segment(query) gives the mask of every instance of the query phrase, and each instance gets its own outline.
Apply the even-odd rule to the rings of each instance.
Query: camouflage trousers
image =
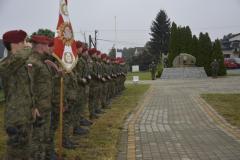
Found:
[[[120,85],[120,89],[122,92],[125,88],[124,84],[126,79],[126,77],[125,76],[121,76]]]
[[[73,119],[74,127],[78,127],[80,125],[79,122],[81,118],[82,117],[84,112],[86,108],[85,109],[86,105],[86,99],[85,88],[84,86],[80,86],[78,90],[78,93],[76,105],[74,105],[73,112]]]
[[[68,98],[67,103],[67,109],[64,111],[63,116],[63,138],[66,139],[71,138],[73,131],[74,123],[77,123],[75,122],[74,121],[74,109],[77,103],[77,100],[69,100]]]
[[[51,116],[50,131],[50,138],[51,142],[50,145],[51,143],[50,149],[50,153],[54,153],[55,152],[54,147],[55,149],[54,140],[54,139],[56,131],[59,127],[59,112],[60,108],[59,107],[60,104],[56,105],[57,104],[53,104],[53,107],[51,112]]]
[[[115,84],[116,89],[116,93],[114,94],[119,94],[120,92],[120,87],[121,89],[120,85],[121,87],[120,78],[121,77],[117,77]]]
[[[106,84],[107,89],[106,98],[106,102],[109,103],[111,98],[111,91],[112,93],[111,88],[111,81],[108,81]]]
[[[88,103],[89,107],[89,110],[90,116],[95,113],[95,112],[98,107],[100,94],[99,89],[98,83],[96,82],[91,82],[94,83],[90,85],[89,92],[89,105]]]
[[[16,127],[18,131],[18,133],[14,135],[9,135],[8,138],[7,143],[6,154],[4,158],[4,160],[29,160],[30,158],[31,149],[30,147],[31,129],[31,125],[24,125]]]
[[[85,108],[88,109],[88,114],[89,112],[89,97],[90,87],[91,86],[87,85],[85,87],[85,99],[86,97],[85,102]]]
[[[218,70],[214,68],[212,68],[212,77],[217,77],[218,75]]]
[[[116,90],[115,85],[115,79],[114,79],[110,81],[109,88],[109,99],[112,99],[115,95]]]
[[[156,72],[153,72],[152,70],[151,74],[152,80],[155,80],[156,78]]]
[[[50,159],[52,153],[51,153],[53,149],[53,142],[51,138],[50,123],[50,111],[43,111],[45,112],[41,112],[42,122],[37,125],[36,125],[33,127],[31,145],[31,160],[43,160]]]
[[[104,82],[106,83],[102,83],[102,88],[100,96],[101,106],[104,108],[108,107],[107,106],[108,92],[108,82]]]

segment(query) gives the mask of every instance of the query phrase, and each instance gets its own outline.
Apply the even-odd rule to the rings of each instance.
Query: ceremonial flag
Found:
[[[78,58],[77,52],[76,43],[74,39],[73,31],[69,17],[68,11],[67,0],[60,0],[59,19],[58,18],[57,31],[57,36],[54,40],[54,51],[53,56],[59,61],[65,71],[70,72],[75,66],[77,62]]]
[[[69,17],[67,4],[67,0],[60,0],[59,6],[60,5],[59,13],[59,17],[57,27],[57,36],[54,40],[54,51],[53,55],[60,63],[63,69],[67,72],[71,72],[71,71],[75,66],[77,62],[78,58],[77,52],[76,43],[74,39],[73,30],[70,21]],[[60,101],[59,122],[59,129],[58,133],[59,138],[58,153],[58,158],[61,159],[62,157],[62,151],[63,151],[62,147],[63,123],[63,110],[64,90],[64,85],[63,81],[64,79],[65,78],[61,77],[60,84]]]

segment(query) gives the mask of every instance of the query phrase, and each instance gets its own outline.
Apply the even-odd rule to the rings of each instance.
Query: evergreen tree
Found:
[[[150,53],[156,57],[156,59],[160,59],[162,53],[168,53],[169,42],[170,30],[170,20],[164,10],[160,10],[152,24],[151,29],[151,34],[150,32],[151,37],[149,45],[149,49]]]
[[[219,63],[219,70],[218,75],[222,76],[225,75],[226,75],[226,69],[224,65],[224,57],[221,49],[221,45],[219,40],[218,39],[216,40],[215,41],[213,45],[212,54],[212,62],[215,58]]]
[[[175,57],[179,55],[181,53],[186,53],[191,54],[192,50],[193,50],[192,45],[192,33],[189,27],[190,26],[185,27],[177,26],[173,21],[170,34],[169,52],[168,58],[169,66],[170,68],[172,65],[172,63]]]
[[[189,26],[185,27],[185,33],[184,37],[185,41],[185,46],[186,50],[183,52],[190,54],[191,54],[192,50],[191,46],[192,44],[191,45],[192,41],[192,34],[191,30]]]
[[[211,67],[210,63],[211,65],[212,55],[212,44],[210,39],[208,33],[202,34],[204,33],[200,33],[199,40],[199,53],[197,61],[197,65],[201,67],[205,67],[204,68],[208,76],[212,75],[211,74]]]
[[[192,38],[192,34],[190,29],[189,26],[185,27],[183,27],[179,26],[178,29],[178,43],[175,45],[178,45],[179,51],[178,55],[179,54],[182,53],[186,53],[190,54],[191,44]]]
[[[172,67],[172,63],[175,57],[179,54],[179,50],[177,44],[178,46],[178,37],[179,39],[178,33],[178,29],[176,23],[173,22],[171,28],[170,40],[169,45],[168,63],[168,67]]]
[[[190,49],[189,55],[190,54],[196,58],[197,59],[199,59],[199,49],[198,45],[199,41],[198,43],[198,38],[194,35],[192,38]]]

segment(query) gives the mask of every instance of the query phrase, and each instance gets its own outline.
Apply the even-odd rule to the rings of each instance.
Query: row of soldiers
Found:
[[[40,160],[57,159],[54,148],[54,138],[59,122],[60,87],[62,78],[64,86],[63,129],[63,147],[70,149],[74,149],[78,144],[71,138],[76,135],[83,135],[89,132],[87,127],[93,124],[92,120],[100,117],[100,114],[105,113],[104,109],[109,108],[111,99],[124,90],[124,82],[126,79],[127,70],[123,59],[119,58],[111,58],[104,54],[94,48],[88,49],[84,43],[77,41],[76,45],[78,52],[78,60],[71,72],[66,73],[62,68],[59,62],[53,54],[54,47],[53,38],[38,31],[30,37],[31,48],[26,46],[26,41],[27,35],[25,31],[19,30],[7,31],[3,36],[3,42],[9,54],[0,63],[0,75],[2,79],[6,103],[5,105],[4,124],[8,137],[7,144],[7,150],[5,160]]]

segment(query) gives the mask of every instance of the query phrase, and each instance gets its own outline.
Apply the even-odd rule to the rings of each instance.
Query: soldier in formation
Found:
[[[213,78],[217,78],[218,74],[219,67],[219,63],[215,58],[214,60],[211,64],[212,72],[212,76]]]
[[[5,108],[4,124],[6,132],[8,136],[5,160],[53,160],[57,158],[54,148],[54,139],[55,133],[58,128],[59,120],[60,88],[60,82],[61,76],[64,80],[64,101],[63,142],[62,146],[67,149],[72,149],[76,148],[78,144],[74,141],[74,136],[81,136],[89,133],[89,126],[93,124],[92,120],[97,119],[107,111],[104,109],[110,108],[111,99],[118,95],[125,89],[124,84],[127,72],[126,64],[122,58],[112,58],[94,48],[88,49],[86,44],[79,41],[75,42],[78,50],[78,61],[74,69],[69,74],[63,71],[59,63],[52,54],[54,45],[53,41],[54,33],[49,30],[46,32],[39,30],[29,37],[32,47],[26,47],[26,41],[27,35],[25,31],[19,30],[14,30],[5,33],[3,36],[3,42],[8,51],[8,56],[3,59],[0,63],[0,75],[3,81],[4,91],[6,103]]]
[[[5,157],[6,160],[19,160],[26,159],[30,157],[30,144],[32,121],[32,116],[31,112],[32,106],[32,98],[30,90],[29,91],[30,86],[26,62],[31,53],[31,49],[26,47],[25,42],[27,35],[25,31],[19,30],[11,30],[13,31],[6,32],[3,36],[3,42],[5,46],[8,51],[8,55],[0,63],[0,74],[1,78],[2,78],[6,104],[5,104],[4,127],[8,137],[7,138],[6,156]]]
[[[153,60],[149,67],[150,69],[152,80],[155,80],[156,78],[156,71],[157,67],[155,63],[154,62]]]

